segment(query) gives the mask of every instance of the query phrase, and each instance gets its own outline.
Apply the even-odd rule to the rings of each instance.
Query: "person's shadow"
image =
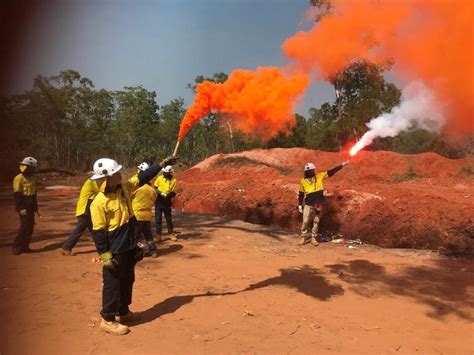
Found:
[[[344,294],[344,290],[340,285],[330,283],[318,270],[307,265],[300,266],[302,267],[284,269],[280,269],[280,275],[250,285],[246,288],[239,291],[229,292],[213,293],[209,292],[201,294],[175,296],[168,298],[145,311],[141,313],[141,320],[131,326],[150,322],[163,315],[173,313],[183,306],[190,303],[197,297],[205,297],[235,295],[242,292],[246,292],[270,286],[280,286],[294,289],[300,292],[320,301],[328,301],[335,296],[340,296]]]
[[[239,292],[212,293],[207,292],[209,293],[191,295],[175,296],[168,298],[145,311],[141,313],[141,320],[131,325],[134,326],[147,323],[152,321],[164,315],[168,314],[173,313],[178,310],[182,306],[192,302],[195,298],[200,297],[222,296],[229,295],[233,295]]]

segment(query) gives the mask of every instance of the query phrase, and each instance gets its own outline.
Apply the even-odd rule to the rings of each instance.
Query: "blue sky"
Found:
[[[38,74],[51,75],[66,69],[74,69],[92,80],[96,87],[113,90],[128,86],[143,85],[146,89],[157,91],[159,104],[164,104],[174,98],[183,97],[187,104],[192,103],[193,93],[185,86],[199,74],[208,75],[221,71],[228,73],[235,68],[254,69],[258,66],[283,65],[285,61],[279,48],[286,38],[308,26],[303,20],[308,0],[127,0],[61,0],[44,6],[40,14],[33,19],[22,44],[11,85],[11,92],[19,92],[31,87],[33,77]],[[324,83],[319,83],[312,86],[296,109],[298,113],[306,114],[309,108],[334,99],[332,87]]]

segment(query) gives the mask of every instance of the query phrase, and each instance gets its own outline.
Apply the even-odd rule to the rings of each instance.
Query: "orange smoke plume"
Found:
[[[247,70],[234,70],[224,83],[203,82],[197,86],[195,99],[182,120],[178,137],[178,141],[182,140],[191,127],[202,118],[211,112],[217,111],[226,114],[232,118],[232,123],[235,128],[246,133],[254,133],[264,140],[268,140],[280,132],[285,133],[295,125],[293,110],[296,101],[306,89],[309,83],[308,78],[304,75],[295,74],[286,76],[277,67],[259,67],[255,71]]]
[[[321,79],[326,80],[355,60],[365,60],[380,63],[393,59],[395,63],[394,70],[407,81],[421,80],[433,90],[438,101],[442,101],[446,106],[446,114],[450,131],[465,132],[474,132],[473,120],[474,114],[473,45],[474,1],[462,0],[454,2],[443,0],[359,0],[355,1],[341,0],[332,0],[333,9],[332,14],[325,16],[308,32],[299,32],[284,43],[282,49],[287,56],[295,60],[297,66]]]

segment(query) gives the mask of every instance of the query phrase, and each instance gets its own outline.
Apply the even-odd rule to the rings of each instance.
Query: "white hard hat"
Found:
[[[102,158],[97,160],[94,164],[93,168],[94,174],[91,178],[91,180],[95,180],[106,177],[111,176],[116,173],[120,171],[122,169],[122,165],[119,165],[115,160],[107,158]]]
[[[304,171],[315,170],[316,168],[314,164],[310,163],[306,163],[304,167]]]
[[[35,158],[31,157],[26,157],[19,163],[22,164],[35,167],[38,165],[38,161]]]
[[[172,166],[170,165],[165,166],[162,170],[162,172],[167,173],[174,173],[174,170]]]
[[[143,163],[139,164],[137,168],[142,171],[144,171],[148,169],[149,168],[149,164],[145,163],[147,162],[141,162]]]

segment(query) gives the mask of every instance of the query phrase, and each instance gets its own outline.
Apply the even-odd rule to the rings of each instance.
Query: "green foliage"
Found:
[[[205,77],[202,75],[198,75],[194,80],[194,84],[189,83],[188,82],[187,87],[195,92],[196,90],[197,85],[205,81],[208,81],[218,83],[222,83],[226,81],[228,77],[229,76],[225,73],[221,72],[217,73],[214,73],[212,77]]]
[[[390,66],[380,66],[363,61],[353,63],[342,72],[334,76],[331,81],[339,94],[339,99],[334,103],[325,103],[319,108],[313,108],[309,110],[309,114],[305,144],[308,148],[336,151],[340,150],[349,143],[354,141],[366,131],[366,124],[373,118],[385,112],[389,112],[393,107],[399,104],[401,93],[393,84],[387,83],[382,74]]]
[[[155,162],[172,153],[175,146],[180,123],[186,111],[184,100],[179,97],[160,107],[157,102],[157,94],[141,86],[124,88],[117,91],[109,91],[95,88],[91,80],[80,75],[77,71],[67,70],[50,77],[37,76],[31,89],[21,94],[9,97],[0,97],[0,169],[10,175],[16,172],[18,162],[24,155],[32,155],[39,158],[42,166],[78,170],[90,170],[94,161],[101,157],[112,157],[129,167],[142,161]],[[307,118],[296,114],[296,125],[267,142],[263,142],[253,135],[235,131],[232,126],[232,118],[223,113],[211,113],[193,127],[180,145],[179,155],[184,165],[191,165],[217,153],[237,152],[256,148],[299,147],[332,151],[340,150],[363,134],[368,121],[400,103],[400,92],[394,85],[386,82],[382,73],[390,66],[379,66],[364,62],[354,62],[345,70],[332,78],[332,82],[340,94],[338,100],[310,109]],[[377,139],[369,149],[393,150],[403,153],[416,153],[434,151],[451,158],[461,157],[472,149],[472,141],[466,145],[453,145],[445,137],[422,130],[413,130],[392,138]],[[210,78],[199,76],[187,87],[195,91],[196,85],[206,80],[222,83],[227,79],[226,73],[217,73]],[[409,171],[401,177],[395,177],[395,181],[404,181],[417,177]],[[472,176],[472,171],[464,171],[463,175]]]
[[[305,140],[307,133],[307,123],[305,117],[297,114],[295,116],[296,125],[291,129],[290,129],[288,134],[281,133],[266,143],[266,148],[282,147],[283,148],[301,147],[305,145]]]

